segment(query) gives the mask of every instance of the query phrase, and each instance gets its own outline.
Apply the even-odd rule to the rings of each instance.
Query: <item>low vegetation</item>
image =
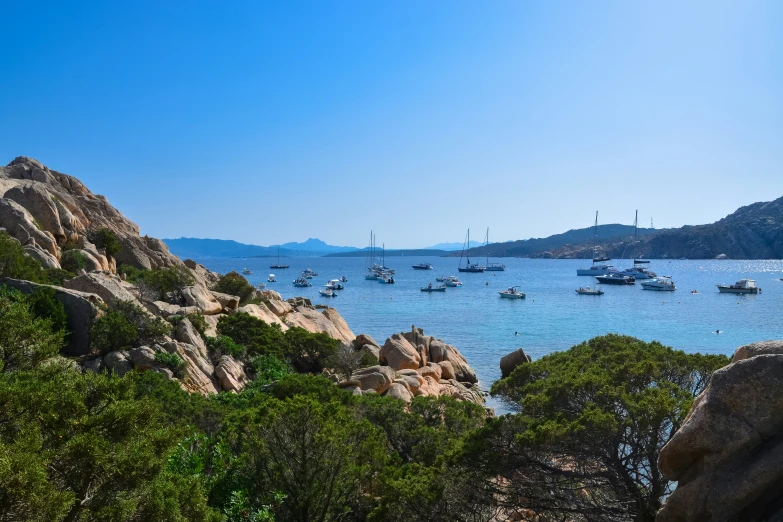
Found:
[[[253,287],[243,276],[236,272],[232,271],[220,277],[220,278],[213,288],[215,291],[240,297],[240,305],[253,303],[258,304],[254,299],[255,291]]]
[[[164,320],[154,317],[134,303],[130,302],[119,302],[111,309],[107,309],[104,313],[94,324],[91,331],[91,339],[94,346],[99,352],[104,354],[113,351],[160,341],[165,336],[171,333],[171,325]]]
[[[107,228],[100,228],[89,233],[88,236],[89,241],[99,248],[105,251],[106,255],[113,258],[122,250],[122,244],[113,232]]]

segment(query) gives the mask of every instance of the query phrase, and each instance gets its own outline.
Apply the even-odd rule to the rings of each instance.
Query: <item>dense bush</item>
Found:
[[[78,250],[69,250],[64,252],[63,252],[60,260],[60,264],[63,269],[69,272],[76,274],[81,270],[86,268],[88,264],[88,259],[85,254]]]
[[[294,327],[285,332],[285,356],[297,371],[302,372],[318,373],[328,366],[328,362],[332,360],[338,349],[340,342],[325,333],[311,333],[302,328]]]
[[[56,293],[54,289],[47,287],[39,287],[31,294],[27,298],[33,313],[38,317],[48,319],[51,323],[52,329],[56,331],[67,331],[67,316],[64,305],[55,298]]]
[[[64,343],[64,331],[53,328],[51,319],[39,316],[35,313],[34,306],[29,297],[0,286],[0,373],[18,371],[33,368],[44,360],[57,354]],[[54,308],[42,305],[43,313],[52,313],[57,316]],[[44,301],[39,295],[39,303]]]
[[[178,355],[174,353],[162,352],[157,352],[154,357],[154,361],[172,370],[175,376],[179,377],[186,364],[184,360]]]
[[[207,328],[207,323],[204,314],[200,311],[196,311],[198,312],[191,313],[186,316],[197,332],[203,337]]]
[[[134,284],[136,284],[143,279],[144,275],[147,271],[146,269],[138,268],[131,265],[125,264],[120,264],[117,268],[117,274],[124,274],[127,282]]]
[[[292,367],[287,363],[272,355],[261,355],[251,359],[248,366],[249,373],[256,383],[261,384],[267,384],[278,381],[294,372]]]
[[[102,228],[90,232],[87,239],[96,246],[103,249],[108,257],[115,257],[122,249],[122,245],[119,240],[113,232],[107,228]]]
[[[252,302],[255,290],[251,284],[241,275],[234,270],[220,277],[218,281],[213,288],[215,291],[239,297],[241,306]]]
[[[185,288],[194,284],[195,280],[192,275],[186,267],[177,265],[164,268],[144,271],[138,274],[133,274],[138,277],[136,282],[145,297],[150,300],[156,300],[167,301],[170,295],[175,302],[182,303],[184,300],[183,292]]]
[[[217,359],[225,354],[233,357],[236,359],[243,359],[247,354],[247,350],[244,346],[237,343],[230,337],[226,335],[221,335],[219,334],[215,337],[207,337],[206,342],[208,348],[214,359]]]
[[[270,325],[246,313],[237,313],[231,315],[227,315],[220,318],[217,327],[218,334],[228,336],[236,343],[245,347],[249,356],[270,354],[280,357],[284,357],[285,351],[285,335],[278,324]]]
[[[166,335],[171,334],[171,325],[159,318],[155,318],[135,304],[129,301],[117,303],[114,308],[106,311],[94,324],[91,331],[91,339],[93,344],[102,353],[106,353],[124,348],[160,341]]]
[[[39,262],[26,254],[22,246],[13,238],[4,231],[0,233],[0,277],[6,277],[44,283],[49,281]]]
[[[44,269],[46,279],[48,283],[53,285],[62,286],[65,281],[74,277],[77,275],[65,269],[58,269],[54,268],[52,269]]]

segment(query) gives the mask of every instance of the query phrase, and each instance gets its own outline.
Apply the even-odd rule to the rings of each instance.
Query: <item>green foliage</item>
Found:
[[[178,378],[181,374],[181,372],[185,366],[185,361],[178,355],[174,353],[162,352],[157,352],[154,357],[155,362],[169,368]]]
[[[218,292],[240,297],[240,305],[248,304],[252,301],[255,291],[252,285],[241,275],[234,270],[220,277],[213,289]]]
[[[53,331],[67,331],[67,316],[64,305],[56,299],[56,293],[54,289],[47,287],[39,287],[31,294],[27,298],[32,311],[37,317],[50,320]]]
[[[77,275],[65,269],[52,268],[54,269],[44,269],[46,279],[48,284],[62,286],[65,281],[74,277]]]
[[[204,314],[200,311],[196,311],[198,312],[191,313],[186,316],[193,326],[198,333],[203,337],[207,328],[207,323]]]
[[[65,270],[72,273],[77,273],[81,270],[87,268],[88,260],[84,253],[79,250],[69,250],[63,252],[60,261],[61,267]]]
[[[25,280],[42,283],[47,282],[47,277],[40,264],[37,260],[27,255],[22,247],[15,239],[11,237],[5,232],[0,232],[0,277],[5,277]]]
[[[374,366],[379,364],[378,358],[371,353],[365,352],[361,354],[360,364],[359,368]]]
[[[251,359],[248,367],[255,383],[263,385],[278,381],[282,379],[294,371],[289,364],[272,355],[260,355]]]
[[[236,343],[245,347],[249,356],[270,354],[283,358],[285,351],[285,335],[278,324],[270,325],[246,313],[237,313],[224,316],[219,319],[217,327],[218,334],[230,337]]]
[[[102,353],[106,353],[124,348],[160,341],[166,335],[171,334],[171,327],[166,321],[152,316],[133,302],[118,302],[113,309],[109,309],[93,325],[91,332],[92,343]]]
[[[124,274],[127,282],[134,284],[138,284],[143,279],[145,274],[147,270],[142,268],[138,268],[131,265],[125,264],[120,264],[117,268],[117,272],[120,274]]]
[[[318,373],[328,366],[328,361],[332,360],[340,346],[340,342],[325,333],[311,333],[302,328],[294,327],[285,332],[285,356],[297,371],[304,372]]]
[[[37,317],[32,307],[30,300],[17,292],[3,290],[0,294],[0,373],[20,371],[35,368],[43,361],[58,354],[59,350],[64,345],[64,332],[53,330],[51,319]]]
[[[174,265],[169,267],[159,269],[149,270],[134,274],[137,280],[137,284],[147,298],[152,299],[166,301],[169,294],[176,302],[182,302],[184,298],[183,293],[185,288],[194,284],[195,280],[186,267],[178,265]]]
[[[247,352],[245,347],[233,341],[233,340],[230,336],[220,334],[215,337],[208,337],[206,340],[207,347],[214,359],[217,359],[223,355],[228,355],[233,357],[236,359],[242,359],[246,356]]]
[[[113,232],[107,228],[102,228],[97,230],[90,232],[89,237],[90,242],[100,248],[104,249],[107,256],[114,257],[122,250],[122,245],[119,240]]]
[[[563,480],[578,469],[580,484],[597,494],[602,491],[603,505],[594,507],[586,498],[582,509],[612,511],[631,504],[630,513],[639,520],[652,520],[672,485],[657,470],[657,454],[681,425],[695,398],[706,386],[713,371],[728,363],[726,356],[689,354],[666,347],[656,342],[648,343],[626,336],[609,335],[595,338],[565,351],[548,355],[534,362],[518,366],[509,377],[493,384],[492,393],[517,403],[521,412],[510,429],[520,431],[513,446],[515,454],[506,460],[509,464],[517,459],[542,463],[557,453],[570,469],[564,469],[551,480]],[[562,503],[548,502],[553,513],[572,508],[581,501],[577,495]],[[502,432],[503,422],[497,428]]]

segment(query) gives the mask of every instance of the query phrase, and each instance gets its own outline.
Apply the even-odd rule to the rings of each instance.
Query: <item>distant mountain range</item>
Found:
[[[598,226],[598,251],[613,259],[636,257],[661,258],[711,259],[722,256],[732,259],[783,259],[783,197],[774,201],[757,203],[743,207],[713,224],[659,230],[643,228],[637,230],[638,243],[633,245],[634,228],[630,225],[608,224]],[[588,227],[546,237],[490,244],[486,246],[477,242],[471,242],[472,247],[469,252],[471,256],[551,258],[564,258],[579,259],[589,257],[594,241],[594,227]],[[248,245],[228,240],[181,238],[163,240],[174,254],[182,258],[229,257],[277,257],[277,246]],[[352,257],[365,256],[368,249],[330,245],[318,239],[311,238],[301,243],[286,243],[280,246],[280,255],[286,257],[303,257],[326,256]],[[440,243],[426,249],[386,250],[386,256],[459,256],[463,245],[457,243]]]
[[[241,243],[231,240],[188,238],[179,238],[177,239],[163,239],[172,253],[182,258],[197,258],[220,257],[226,258],[241,257],[276,257],[278,253],[278,246],[261,246]],[[355,247],[332,246],[319,239],[311,238],[301,243],[291,242],[280,245],[279,253],[281,257],[308,257],[323,256],[327,254],[360,250]]]

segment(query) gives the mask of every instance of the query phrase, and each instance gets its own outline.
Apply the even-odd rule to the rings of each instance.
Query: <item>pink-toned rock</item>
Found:
[[[448,361],[439,361],[438,365],[441,369],[441,378],[446,379],[456,379],[452,364]]]
[[[239,392],[244,388],[248,380],[242,365],[230,356],[222,356],[215,367],[215,373],[224,391]]]
[[[442,370],[439,364],[431,363],[418,369],[418,372],[424,377],[431,377],[436,381],[440,380],[442,374]]]
[[[380,351],[380,361],[386,364],[395,370],[408,369],[418,369],[420,365],[420,357],[417,349],[413,346],[400,334],[393,334],[385,343]]]
[[[353,373],[352,380],[360,382],[360,386],[363,391],[369,390],[373,390],[379,394],[381,394],[387,390],[394,380],[395,377],[394,372],[391,368],[384,366],[373,366],[371,367],[363,368]]]
[[[395,382],[396,383],[391,384],[387,392],[386,391],[386,396],[405,401],[406,403],[411,401],[412,397],[410,393],[407,388],[403,385]]]

